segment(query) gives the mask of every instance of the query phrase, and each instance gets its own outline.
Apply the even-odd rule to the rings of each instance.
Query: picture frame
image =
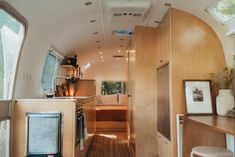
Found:
[[[211,81],[209,80],[184,80],[184,87],[185,97],[186,111],[188,115],[211,115],[213,114],[213,110],[211,92]]]

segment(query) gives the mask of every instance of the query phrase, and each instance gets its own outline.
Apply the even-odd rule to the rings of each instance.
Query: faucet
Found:
[[[56,79],[60,79],[58,78],[63,79],[61,78],[67,79],[71,79],[71,77],[69,76],[54,76],[52,79],[52,88],[51,86],[52,90],[52,93],[56,94],[55,93],[56,89],[55,88]]]

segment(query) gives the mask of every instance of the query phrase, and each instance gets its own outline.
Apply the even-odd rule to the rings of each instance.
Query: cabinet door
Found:
[[[158,133],[157,137],[158,141],[157,140],[158,144],[157,146],[158,146],[157,150],[158,154],[158,157],[169,157],[171,156],[171,152],[170,145],[171,144],[170,141],[167,140],[164,136],[159,133]]]
[[[157,63],[158,67],[169,62],[171,49],[171,43],[170,26],[170,12],[168,12],[165,16],[162,21],[158,27],[157,40]]]

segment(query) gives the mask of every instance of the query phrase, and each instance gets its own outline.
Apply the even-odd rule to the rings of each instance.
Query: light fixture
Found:
[[[89,67],[90,69],[91,64],[89,61],[88,63],[84,64],[83,67],[83,68],[85,72]]]
[[[154,23],[159,24],[162,22],[158,20],[155,20]]]
[[[92,4],[93,3],[89,1],[84,4],[87,6],[88,6]]]
[[[171,7],[173,5],[170,3],[165,3],[164,5],[167,7]]]
[[[118,53],[122,52],[120,51],[122,50],[118,50]]]
[[[101,55],[104,53],[101,51],[98,53]]]
[[[95,23],[96,21],[97,20],[94,19],[90,20],[90,23]]]
[[[102,59],[105,57],[101,56],[99,57]]]
[[[100,60],[103,62],[104,62],[104,59]]]

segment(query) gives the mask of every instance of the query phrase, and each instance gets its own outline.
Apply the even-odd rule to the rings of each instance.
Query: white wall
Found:
[[[96,81],[96,95],[100,95],[101,93],[101,85],[102,81],[108,80],[115,81],[126,81],[127,79],[126,65],[125,60],[122,65],[118,64],[115,64],[115,62],[119,62],[115,60],[112,62],[101,62],[94,65],[94,63],[85,73],[83,79],[95,79]]]

